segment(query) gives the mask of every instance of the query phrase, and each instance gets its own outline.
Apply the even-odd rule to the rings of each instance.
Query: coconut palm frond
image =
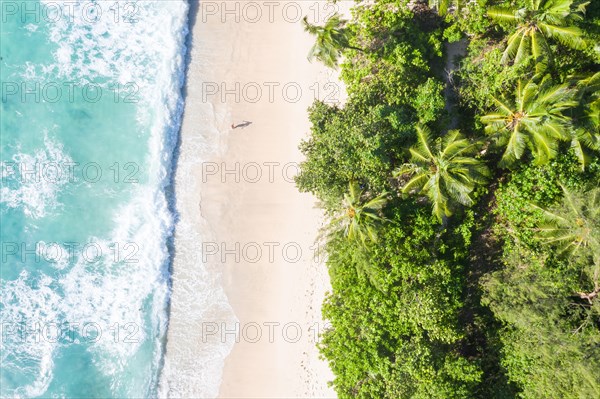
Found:
[[[477,184],[483,184],[489,174],[487,167],[479,160],[474,157],[477,152],[478,146],[468,140],[457,130],[450,131],[442,138],[434,138],[429,129],[423,126],[416,126],[417,144],[410,149],[411,155],[410,163],[403,165],[393,174],[398,177],[411,173],[410,179],[403,184],[402,191],[406,193],[422,192],[427,196],[432,205],[432,212],[440,220],[452,214],[452,204],[458,204],[468,206],[473,205],[473,200],[470,196]]]

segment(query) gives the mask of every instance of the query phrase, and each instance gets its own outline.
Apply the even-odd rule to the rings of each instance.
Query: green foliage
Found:
[[[551,50],[547,40],[551,38],[571,48],[578,49],[584,49],[586,45],[581,29],[574,24],[582,19],[588,2],[581,2],[570,0],[526,0],[523,7],[503,7],[493,6],[488,8],[488,15],[494,20],[507,26],[516,26],[513,33],[509,36],[502,60],[505,63],[512,59],[517,65],[527,56],[532,55],[536,63],[536,72],[541,73],[545,71],[551,56]]]
[[[588,255],[595,267],[600,268],[600,188],[596,188],[587,192],[575,193],[563,186],[563,201],[560,205],[550,209],[537,208],[542,211],[542,222],[538,227],[538,236],[544,243],[556,246],[560,254],[580,255],[583,251],[584,256]]]
[[[545,392],[556,392],[558,397],[571,398],[596,397],[600,391],[600,378],[596,371],[599,365],[600,331],[600,303],[590,303],[578,293],[591,293],[595,288],[593,266],[588,257],[561,256],[561,246],[548,246],[546,240],[540,240],[540,227],[557,221],[549,221],[549,214],[540,208],[548,209],[568,220],[572,210],[568,204],[560,205],[564,192],[561,183],[576,190],[585,190],[592,181],[596,186],[600,176],[596,165],[584,173],[579,170],[577,160],[573,155],[564,155],[544,166],[527,166],[513,174],[510,181],[497,190],[497,202],[496,213],[499,220],[496,231],[505,241],[503,260],[506,267],[484,278],[486,293],[483,300],[506,326],[499,334],[504,345],[502,361],[512,381],[518,383],[523,390],[521,397],[526,398],[544,397]],[[554,233],[548,230],[543,236],[550,237]]]
[[[586,42],[589,44],[583,52],[583,56],[571,58],[571,64],[566,64],[569,65],[575,64],[574,68],[580,71],[593,69],[594,64],[600,64],[600,2],[591,0],[586,9],[585,19],[580,24],[581,28],[584,32]]]
[[[342,49],[352,47],[349,43],[348,32],[344,26],[346,21],[342,19],[340,15],[336,13],[327,20],[324,26],[317,26],[309,23],[307,17],[303,17],[303,24],[305,31],[315,36],[315,43],[309,52],[308,60],[316,59],[320,61],[325,65],[331,68],[336,68]]]
[[[396,176],[406,180],[402,188],[403,193],[423,192],[427,195],[433,206],[433,213],[440,220],[451,215],[453,203],[467,206],[471,206],[474,202],[470,195],[477,185],[485,183],[489,175],[489,171],[483,163],[474,157],[477,151],[478,146],[463,137],[458,130],[449,131],[444,137],[434,138],[428,128],[417,126],[418,145],[410,149],[411,157],[410,162],[403,165],[395,172]]]
[[[486,37],[473,39],[469,45],[469,53],[462,63],[460,69],[457,73],[459,86],[459,99],[462,105],[480,113],[488,113],[494,105],[493,97],[498,97],[504,93],[510,93],[516,85],[518,81],[529,74],[527,62],[516,66],[511,66],[501,63],[502,49],[500,44]]]
[[[495,112],[484,116],[480,119],[486,125],[486,133],[495,134],[495,138],[500,146],[506,147],[501,162],[501,166],[511,166],[523,157],[526,149],[530,150],[537,164],[543,164],[557,155],[559,140],[568,140],[571,127],[571,118],[565,113],[579,104],[575,100],[575,92],[567,84],[557,85],[552,85],[550,77],[546,75],[539,83],[537,79],[526,82],[519,81],[516,88],[514,97],[510,99],[503,97],[493,99],[497,107]]]
[[[415,109],[418,110],[419,122],[423,124],[435,121],[444,113],[445,103],[443,92],[444,88],[441,82],[430,77],[423,85],[417,87],[415,100],[412,104]]]
[[[463,2],[460,0],[428,0],[429,7],[436,9],[439,15],[442,16],[446,15],[448,13],[449,7],[453,7],[459,13]]]
[[[431,217],[423,208],[415,212],[414,204],[407,203],[394,208],[391,222],[382,226],[379,242],[368,259],[356,255],[357,248],[346,240],[334,240],[328,244],[328,264],[333,290],[323,305],[323,315],[333,326],[322,336],[321,351],[329,361],[335,376],[334,385],[340,398],[470,398],[473,387],[480,378],[481,373],[476,364],[460,356],[459,346],[462,335],[457,317],[461,304],[461,260],[467,251],[452,253],[446,250],[448,241],[462,242],[461,236],[449,231],[440,236]],[[378,287],[371,284],[371,280],[357,271],[366,268],[376,270],[379,282]],[[368,266],[356,266],[356,262],[368,262]]]
[[[579,159],[583,171],[595,154],[597,157],[600,150],[600,71],[577,82],[579,89],[578,101],[579,99],[578,122],[571,130],[571,140],[570,147]]]
[[[405,140],[406,133],[399,129],[394,129],[386,117],[386,113],[380,108],[366,108],[351,102],[342,109],[326,105],[322,102],[315,102],[309,110],[309,114],[312,125],[311,137],[301,143],[300,148],[306,159],[300,166],[300,172],[296,179],[296,183],[301,191],[314,193],[322,202],[328,210],[336,210],[343,197],[349,181],[358,181],[372,192],[389,191],[389,177],[393,165],[392,160],[399,156],[401,143]]]
[[[574,189],[584,189],[590,181],[600,178],[597,163],[583,174],[580,170],[576,159],[573,155],[566,154],[560,156],[546,165],[539,166],[533,165],[523,167],[513,173],[509,182],[500,185],[500,189],[496,191],[496,212],[498,219],[496,230],[506,241],[506,252],[529,250],[536,250],[536,254],[530,254],[538,257],[543,255],[544,251],[536,245],[534,230],[541,219],[541,213],[532,208],[531,203],[543,207],[547,207],[557,202],[562,196],[561,184]]]
[[[473,398],[482,399],[547,398],[600,398],[600,279],[596,249],[566,256],[562,242],[590,243],[585,248],[597,247],[597,212],[593,210],[600,180],[600,2],[590,3],[583,19],[583,4],[569,0],[468,1],[447,9],[443,19],[422,3],[392,0],[358,1],[351,20],[342,24],[345,43],[335,43],[334,59],[344,56],[341,73],[350,98],[341,108],[316,101],[310,109],[311,135],[299,146],[306,159],[296,180],[299,190],[314,193],[332,218],[331,233],[326,236],[325,248],[332,289],[323,306],[323,316],[331,322],[318,347],[336,376],[332,383],[340,398]],[[442,56],[443,40],[455,41],[463,37],[470,41],[467,54],[455,72],[444,71]],[[416,190],[426,195],[435,208],[432,216],[426,200],[402,194]],[[502,146],[504,169],[500,169],[493,141]],[[420,127],[425,124],[441,134],[436,138]],[[434,1],[439,11],[456,2]],[[452,211],[456,214],[441,225],[437,222]],[[506,44],[504,32],[511,32]]]
[[[454,18],[446,18],[451,21],[451,25],[447,27],[444,33],[446,38],[446,31],[455,32],[460,32],[465,35],[472,37],[486,33],[490,28],[491,23],[486,12],[489,0],[472,0],[470,1],[462,1],[460,12],[454,13]]]
[[[342,70],[341,76],[347,86],[348,93],[368,105],[383,104],[409,116],[414,121],[419,119],[430,120],[435,114],[443,111],[440,89],[442,85],[432,71],[431,62],[441,60],[442,52],[442,45],[438,31],[427,32],[421,29],[412,12],[392,1],[381,1],[369,6],[359,6],[355,11],[355,19],[349,26],[358,45],[367,50],[363,52],[349,52],[348,63]]]
[[[574,298],[572,288],[576,283],[576,271],[567,266],[540,266],[525,259],[525,265],[507,262],[505,269],[490,276],[485,285],[487,290],[485,301],[491,308],[496,316],[508,325],[500,332],[504,346],[502,362],[508,371],[509,377],[522,388],[521,398],[545,398],[549,391],[559,398],[591,398],[600,396],[600,378],[597,371],[600,366],[600,336],[597,323],[600,315],[600,308],[597,304],[590,306]]]
[[[358,242],[364,246],[369,242],[373,243],[377,241],[377,225],[385,220],[380,215],[380,211],[387,201],[385,192],[371,199],[365,198],[366,194],[360,188],[357,182],[349,182],[349,192],[344,194],[344,200],[342,204],[342,208],[331,221],[330,234],[342,233],[348,240]]]

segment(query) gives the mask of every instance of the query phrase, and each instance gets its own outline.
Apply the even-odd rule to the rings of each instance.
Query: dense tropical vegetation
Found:
[[[344,22],[338,14],[322,26],[305,25],[318,38],[311,54],[330,67],[339,67],[349,97],[343,106],[316,101],[309,110],[312,133],[299,147],[306,157],[296,181],[300,191],[315,193],[332,222],[323,235],[332,288],[323,305],[323,316],[332,323],[319,344],[334,373],[333,385],[340,398],[600,398],[600,3],[574,0],[378,1],[356,1],[351,18]]]

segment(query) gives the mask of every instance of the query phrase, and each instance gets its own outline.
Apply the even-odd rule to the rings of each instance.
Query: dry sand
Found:
[[[206,1],[191,8],[192,45],[187,84],[186,103],[176,181],[177,206],[180,216],[176,234],[171,314],[164,371],[161,380],[161,394],[173,397],[215,397],[228,398],[333,398],[336,394],[326,386],[332,375],[325,362],[319,358],[315,343],[324,326],[320,313],[320,306],[329,284],[325,265],[315,255],[314,240],[322,223],[322,215],[313,196],[298,193],[292,179],[302,158],[297,145],[311,131],[306,110],[316,97],[343,102],[343,90],[334,73],[316,62],[309,63],[306,56],[314,40],[303,31],[299,18],[305,15],[321,24],[333,10],[325,1],[269,2]],[[226,357],[220,386],[210,387],[221,377],[222,359],[232,346],[231,353]]]

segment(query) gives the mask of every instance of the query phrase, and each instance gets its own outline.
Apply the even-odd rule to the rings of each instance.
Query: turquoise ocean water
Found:
[[[0,203],[1,262],[0,267],[0,397],[155,397],[166,330],[169,283],[169,252],[167,248],[174,224],[167,192],[171,177],[172,156],[181,116],[187,9],[185,0],[155,1],[37,1],[0,1],[0,79],[1,83],[0,122],[0,155],[2,179]]]

